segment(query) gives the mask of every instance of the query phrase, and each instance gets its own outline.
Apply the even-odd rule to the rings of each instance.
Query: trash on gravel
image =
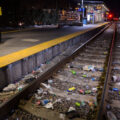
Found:
[[[20,85],[17,89],[20,91],[26,86],[24,85]]]
[[[7,87],[3,88],[4,93],[5,92],[17,90],[15,89],[17,88],[15,84],[9,84]]]
[[[84,74],[84,75],[81,76],[85,78],[88,76]]]
[[[72,87],[68,89],[67,92],[71,92],[75,90],[77,88],[74,87]]]
[[[51,100],[45,99],[41,101],[41,104],[44,105],[48,104],[50,101]]]
[[[109,52],[104,52],[104,55],[107,55],[108,53]]]
[[[83,70],[87,71],[91,71],[94,72],[95,71],[95,67],[91,65],[87,66],[86,64],[84,67],[83,65]]]
[[[76,111],[72,111],[70,112],[66,112],[66,116],[70,119],[79,118],[80,116],[80,114]]]
[[[85,71],[89,71],[88,66],[83,66],[83,70]]]
[[[74,111],[77,110],[73,107],[70,107],[68,110],[68,112]]]
[[[61,99],[57,99],[53,104],[58,103],[62,103],[62,100]]]
[[[40,100],[44,97],[42,96],[38,96],[36,93],[35,95],[35,99]]]
[[[54,109],[53,106],[54,105],[50,102],[48,103],[44,106],[44,107],[48,109]]]
[[[98,71],[103,72],[104,70],[104,68],[99,68]]]
[[[111,109],[111,105],[107,104],[106,108],[108,109],[106,110],[110,110]]]
[[[85,94],[90,94],[91,92],[91,90],[87,90],[86,89]]]
[[[113,76],[112,78],[113,82],[120,82],[120,76]]]
[[[80,89],[79,92],[80,94],[84,94],[85,93],[84,90]]]
[[[42,86],[48,89],[52,88],[51,87],[51,86],[44,83],[41,83]]]
[[[39,99],[36,103],[37,105],[41,105],[39,104],[41,103]]]
[[[41,88],[37,90],[37,94],[39,94],[39,95],[43,93],[43,89]]]
[[[114,113],[110,111],[109,112],[108,110],[107,115],[108,120],[118,120]]]
[[[60,113],[60,119],[65,120],[65,114]]]
[[[89,104],[90,107],[92,108],[94,106],[93,102],[90,101]]]
[[[76,71],[72,70],[71,69],[71,73],[74,75],[76,75]]]
[[[97,92],[97,88],[93,87],[95,88],[92,88],[92,92],[96,93]]]
[[[81,104],[78,102],[77,102],[74,104],[78,107],[80,107]]]
[[[117,88],[113,88],[113,92],[114,91],[118,92],[120,90]]]
[[[95,78],[91,78],[92,82],[93,81],[97,80]]]
[[[95,102],[94,103],[95,107],[97,107],[98,103],[97,105],[97,101]]]
[[[91,88],[87,85],[86,88],[88,90]]]
[[[86,104],[83,100],[81,103],[82,106],[85,106]]]
[[[53,80],[48,80],[48,84],[52,84],[53,82]]]
[[[36,78],[33,74],[29,74],[27,75],[22,79],[26,82],[24,83],[29,83],[36,79]]]
[[[66,98],[67,101],[70,101],[72,99],[70,98]]]

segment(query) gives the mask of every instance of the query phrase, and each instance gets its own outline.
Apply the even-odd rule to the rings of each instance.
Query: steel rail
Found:
[[[97,116],[97,120],[106,120],[106,113],[105,115],[106,111],[106,102],[108,94],[108,92],[107,92],[109,88],[108,82],[109,84],[110,81],[110,76],[111,78],[110,74],[111,75],[112,60],[113,50],[115,46],[114,45],[116,37],[117,26],[115,22],[114,27],[114,32],[112,38],[111,47],[110,48],[108,62],[107,66],[107,70],[105,78],[104,88],[103,88],[101,101],[100,104],[99,111]]]
[[[44,73],[36,80],[31,83],[21,91],[15,95],[10,99],[6,102],[0,106],[0,120],[6,119],[5,118],[6,116],[10,114],[10,112],[16,108],[17,108],[17,107],[19,103],[20,99],[27,98],[29,95],[30,94],[34,92],[39,88],[40,84],[40,83],[45,81],[54,74],[52,73],[60,69],[60,67],[62,67],[68,60],[72,58],[80,52],[80,50],[90,43],[92,41],[101,34],[109,27],[110,27],[111,24],[109,24],[100,31],[86,42],[80,46],[74,51],[70,54],[66,56],[66,57],[56,64],[51,68],[49,69]]]

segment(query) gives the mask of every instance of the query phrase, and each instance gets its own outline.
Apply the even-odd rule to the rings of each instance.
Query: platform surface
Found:
[[[55,29],[49,30],[41,31],[41,29],[37,28],[35,28],[31,30],[25,30],[17,32],[18,31],[14,31],[6,33],[2,33],[2,38],[4,42],[1,44],[0,45],[0,67],[4,67],[4,66],[16,61],[24,58],[25,57],[32,55],[43,50],[60,43],[72,38],[79,35],[91,30],[97,27],[101,26],[107,23],[101,23],[99,24],[90,25],[78,26],[67,26],[59,29]]]

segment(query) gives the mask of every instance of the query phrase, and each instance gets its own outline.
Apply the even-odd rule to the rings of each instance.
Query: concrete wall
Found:
[[[7,66],[1,69],[0,70],[0,90],[8,84],[13,83],[20,80],[23,77],[27,74],[32,72],[35,69],[39,67],[40,67],[40,65],[51,60],[54,57],[63,52],[68,48],[78,43],[87,41],[88,39],[94,35],[101,29],[106,26],[102,26],[102,27],[97,28],[91,31],[85,33],[81,35],[66,41],[66,42],[61,43],[45,50],[33,55],[18,61]]]

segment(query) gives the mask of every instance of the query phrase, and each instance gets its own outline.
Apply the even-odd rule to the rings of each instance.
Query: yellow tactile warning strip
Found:
[[[5,34],[12,33],[25,31],[37,29],[35,28],[27,28],[25,29],[14,30],[10,31],[2,32],[0,33]]]
[[[78,32],[73,33],[62,37],[51,40],[50,41],[39,44],[32,47],[27,48],[13,53],[0,57],[0,68],[4,67],[12,63],[27,57],[39,52],[51,47],[63,42],[64,42],[70,39],[80,35],[93,29],[97,28],[106,24],[108,23],[103,23],[105,24],[101,24],[94,28]]]

